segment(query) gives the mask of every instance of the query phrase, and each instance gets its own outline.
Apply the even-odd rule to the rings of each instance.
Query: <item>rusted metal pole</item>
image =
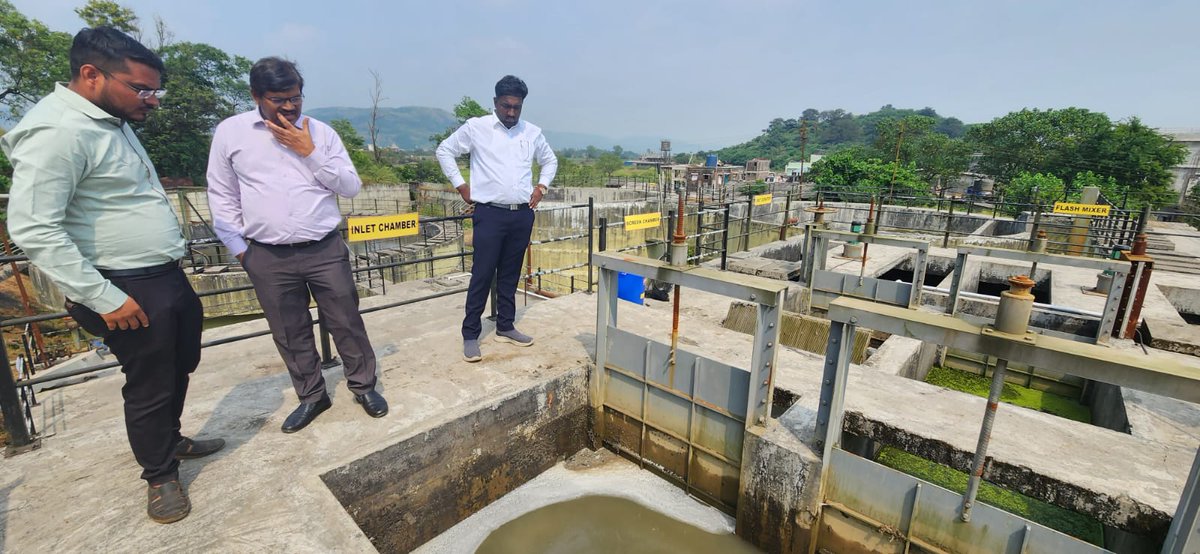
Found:
[[[993,425],[1003,387],[1008,361],[1000,358],[996,363],[983,419],[970,473],[967,490],[963,497],[961,519],[965,522],[970,521],[971,512],[983,474]],[[1028,323],[1033,307],[1034,297],[1030,292],[1035,283],[1028,276],[1018,275],[1009,279],[1010,289],[1001,293],[1001,298],[994,327],[997,331],[1011,335],[1024,335],[1028,327]]]

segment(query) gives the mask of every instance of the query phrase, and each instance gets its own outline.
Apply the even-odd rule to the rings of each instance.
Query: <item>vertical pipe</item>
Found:
[[[696,264],[699,265],[703,255],[702,248],[702,240],[704,227],[703,222],[703,218],[704,204],[702,196],[699,200],[698,208],[696,213],[695,222],[696,235],[695,239],[694,248],[696,259]]]

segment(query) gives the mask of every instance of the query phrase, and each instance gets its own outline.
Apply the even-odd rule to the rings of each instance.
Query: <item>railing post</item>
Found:
[[[948,244],[950,236],[954,205],[954,199],[949,199],[949,209],[948,211],[943,239],[943,248],[948,248]]]
[[[785,194],[785,207],[781,223],[779,235],[779,240],[783,241],[787,239],[787,230],[789,226],[789,221],[791,198],[791,191],[787,191]]]
[[[746,201],[747,207],[745,217],[743,221],[742,246],[741,251],[748,251],[750,246],[750,232],[753,203],[752,197]]]
[[[321,348],[321,362],[323,367],[330,367],[335,365],[335,359],[332,354],[330,338],[325,319],[319,306],[317,309],[318,324]]]
[[[592,293],[593,275],[594,268],[591,255],[594,251],[594,197],[589,196],[588,201],[587,213],[588,219],[588,235],[587,239],[588,243],[587,274],[587,292]]]
[[[727,203],[724,208],[723,219],[722,245],[721,250],[721,270],[727,270],[729,229],[730,207]]]
[[[696,219],[695,228],[696,230],[695,249],[696,262],[698,266],[702,257],[702,241],[703,215],[704,205],[702,196],[699,200],[698,208],[696,214]]]
[[[607,217],[599,217],[599,230],[598,251],[606,251],[607,247]]]
[[[0,356],[3,360],[0,364],[0,411],[4,418],[5,430],[8,435],[8,446],[5,452],[5,458],[36,448],[37,444],[31,435],[25,423],[25,415],[22,409],[6,350]]]

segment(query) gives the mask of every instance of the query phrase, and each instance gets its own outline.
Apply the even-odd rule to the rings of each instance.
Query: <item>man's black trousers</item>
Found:
[[[518,210],[510,210],[477,203],[473,218],[473,263],[462,328],[463,340],[476,340],[481,333],[481,319],[493,279],[497,282],[497,330],[505,331],[514,329],[516,288],[521,272],[521,263],[529,243],[534,221],[534,211],[526,206]]]

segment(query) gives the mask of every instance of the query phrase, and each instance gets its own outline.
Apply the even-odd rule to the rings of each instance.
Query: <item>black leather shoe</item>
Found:
[[[287,433],[294,433],[304,428],[310,423],[320,414],[331,407],[331,402],[328,396],[324,396],[322,399],[315,403],[301,403],[285,420],[281,428],[282,432]]]
[[[374,418],[382,417],[388,413],[388,405],[385,399],[376,391],[372,390],[365,394],[361,395],[355,395],[355,401],[363,406],[366,413]]]
[[[196,440],[186,437],[182,437],[176,448],[175,453],[176,458],[180,460],[193,459],[204,457],[212,454],[222,449],[226,445],[223,439]]]

